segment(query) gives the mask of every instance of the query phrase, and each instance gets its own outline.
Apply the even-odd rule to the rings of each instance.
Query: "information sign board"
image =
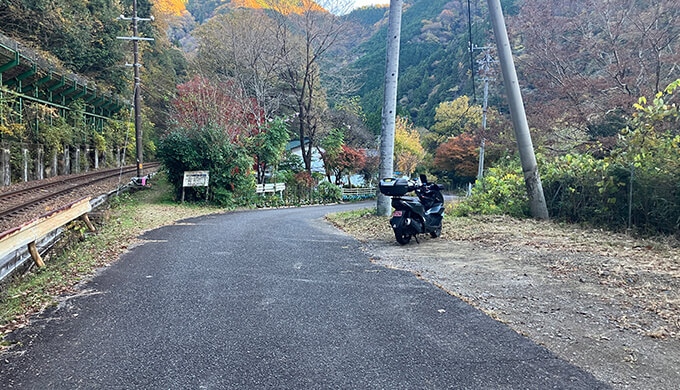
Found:
[[[183,187],[207,187],[209,182],[209,171],[185,171],[183,178]]]

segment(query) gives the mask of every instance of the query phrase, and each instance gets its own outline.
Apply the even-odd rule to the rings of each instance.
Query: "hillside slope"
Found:
[[[323,11],[322,7],[312,0],[279,0],[275,1],[271,0],[188,0],[186,4],[186,8],[194,17],[199,24],[203,22],[216,14],[222,13],[234,8],[269,9],[276,9],[285,14],[294,13],[300,13],[307,9],[311,9]],[[169,1],[180,2],[183,0],[166,0]]]
[[[438,0],[414,0],[406,3],[402,18],[399,85],[398,96],[399,101],[398,110],[401,115],[409,115],[418,126],[430,127],[434,121],[435,108],[442,102],[452,100],[464,94],[472,95],[472,88],[468,42],[467,7],[464,1]],[[379,29],[371,38],[356,49],[358,60],[353,63],[352,68],[361,75],[362,88],[358,92],[371,129],[377,134],[380,130],[380,122],[383,94],[383,86],[386,51],[387,24],[386,20],[380,24]],[[481,47],[492,33],[488,21],[482,16],[483,6],[473,6],[472,12],[473,22],[473,42]],[[515,0],[502,0],[503,8],[511,13],[516,12]]]
[[[400,59],[400,71],[398,97],[400,103],[399,109],[402,114],[408,114],[419,126],[431,126],[434,116],[434,110],[440,102],[452,99],[470,89],[467,64],[469,60],[467,49],[467,17],[466,10],[462,3],[445,0],[418,0],[403,11]],[[388,27],[384,24],[375,35],[358,49],[361,56],[352,66],[362,74],[362,87],[359,92],[362,99],[362,104],[374,133],[379,131],[383,91],[384,67],[386,55],[385,45]]]

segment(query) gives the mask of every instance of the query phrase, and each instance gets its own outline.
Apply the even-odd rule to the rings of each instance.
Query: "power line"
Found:
[[[471,1],[467,0],[468,16],[469,44],[470,62],[470,66],[472,81],[472,85],[473,103],[477,102],[476,101],[475,77],[474,56],[474,52],[472,38],[472,28],[471,5]]]
[[[139,18],[137,12],[137,0],[133,0],[133,17],[126,17],[121,15],[117,18],[120,20],[132,21],[133,37],[117,37],[117,39],[133,41],[133,47],[134,59],[133,64],[126,64],[126,66],[130,66],[134,68],[134,101],[135,131],[136,143],[137,177],[142,177],[143,173],[143,147],[141,121],[141,98],[140,77],[139,70],[142,65],[139,60],[139,41],[153,41],[153,38],[145,38],[139,36],[138,25],[138,21],[154,21],[153,15],[149,18]]]

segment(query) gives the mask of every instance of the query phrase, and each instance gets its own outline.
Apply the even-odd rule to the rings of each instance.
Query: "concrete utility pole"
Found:
[[[153,17],[149,18],[139,18],[137,14],[137,0],[133,0],[133,17],[127,18],[122,15],[117,19],[124,20],[132,20],[133,37],[117,37],[118,39],[133,40],[134,64],[125,64],[134,68],[134,106],[135,128],[136,145],[137,177],[143,177],[143,149],[141,119],[141,94],[139,69],[141,65],[139,61],[139,40],[149,41],[153,41],[153,38],[145,38],[139,37],[138,30],[138,21],[153,21]]]
[[[492,47],[488,46],[483,47],[473,47],[472,50],[481,50],[484,56],[485,57],[477,62],[480,64],[480,71],[482,74],[482,81],[484,81],[484,91],[482,111],[483,112],[482,121],[482,138],[481,142],[479,160],[477,179],[480,183],[483,178],[484,161],[485,151],[485,138],[487,126],[488,100],[489,82],[497,80],[491,76],[493,76],[494,72],[491,65],[499,62],[493,59],[491,52]]]
[[[401,20],[402,16],[403,0],[390,0],[389,21],[387,43],[387,52],[384,93],[384,101],[382,113],[382,123],[380,155],[379,180],[393,176],[394,156],[394,145],[396,114],[399,59]],[[389,216],[391,212],[391,199],[378,191],[377,202],[377,214],[383,216]]]
[[[530,204],[531,213],[534,218],[548,220],[549,216],[537,165],[523,102],[517,76],[506,27],[501,7],[500,0],[488,0],[488,7],[492,22],[505,85],[506,89],[523,171]]]

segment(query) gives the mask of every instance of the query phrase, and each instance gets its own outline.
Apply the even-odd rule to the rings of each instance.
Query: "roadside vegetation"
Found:
[[[539,155],[539,166],[549,212],[555,220],[576,223],[584,223],[617,231],[632,228],[640,233],[676,235],[680,234],[680,138],[680,122],[678,112],[677,94],[680,90],[680,80],[676,80],[649,102],[643,96],[635,106],[636,110],[625,128],[619,133],[616,145],[606,150],[598,142],[580,153],[576,150],[560,155],[544,153]],[[506,214],[518,218],[529,217],[529,208],[519,160],[511,156],[500,160],[487,171],[482,181],[475,184],[472,195],[453,210],[454,214],[461,216],[477,214]]]
[[[104,267],[115,261],[131,246],[138,242],[136,238],[144,231],[173,223],[182,219],[224,211],[224,209],[187,204],[181,205],[171,200],[171,186],[161,174],[152,179],[152,188],[130,194],[124,193],[110,201],[110,208],[102,211],[97,211],[97,219],[103,222],[97,225],[98,231],[93,234],[87,233],[84,225],[79,221],[70,224],[64,238],[58,248],[54,248],[45,258],[46,267],[41,269],[35,268],[7,282],[0,291],[0,336],[26,324],[31,315],[59,302],[59,295],[75,292],[78,284],[93,276],[99,268]]]

